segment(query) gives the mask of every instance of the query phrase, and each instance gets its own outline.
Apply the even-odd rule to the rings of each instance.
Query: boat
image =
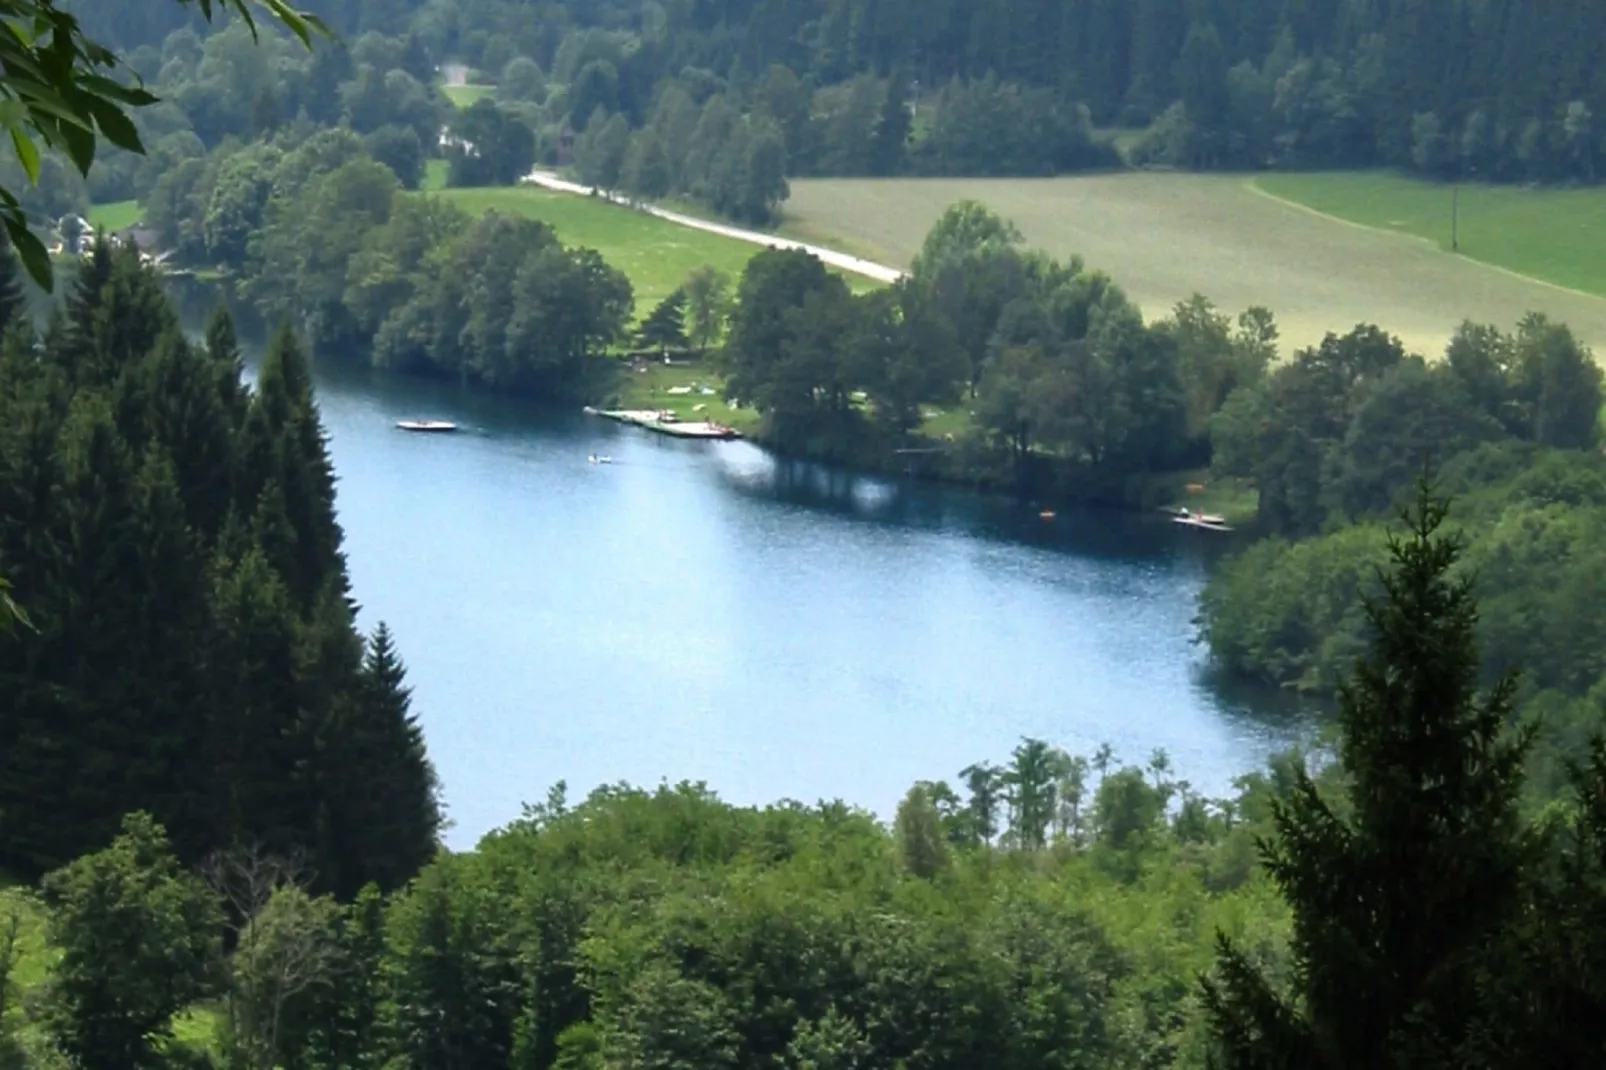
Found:
[[[452,432],[457,430],[457,425],[451,422],[434,420],[404,420],[397,423],[399,429],[416,432]]]
[[[1193,513],[1186,509],[1180,509],[1173,518],[1174,523],[1205,530],[1211,530],[1229,532],[1234,530],[1223,517],[1215,515],[1199,513]]]
[[[610,456],[589,455],[589,463],[594,464],[608,464],[613,463]]]

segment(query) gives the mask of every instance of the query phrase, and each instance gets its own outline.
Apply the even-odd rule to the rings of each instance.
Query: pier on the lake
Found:
[[[725,440],[740,438],[740,433],[729,427],[710,421],[684,421],[670,411],[636,410],[602,410],[587,406],[585,411],[589,414],[640,427],[653,432],[686,439]]]

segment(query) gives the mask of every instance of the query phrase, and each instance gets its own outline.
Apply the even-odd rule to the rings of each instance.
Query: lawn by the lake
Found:
[[[1422,238],[1449,252],[1451,245],[1452,206],[1458,218],[1459,253],[1466,257],[1553,284],[1606,297],[1606,189],[1549,189],[1463,184],[1456,194],[1454,186],[1380,172],[1263,175],[1254,180],[1257,187],[1270,195],[1355,223]]]
[[[751,257],[764,250],[762,246],[676,224],[599,198],[554,191],[534,186],[507,188],[445,189],[435,193],[477,215],[493,210],[548,222],[565,245],[593,248],[630,278],[635,291],[637,315],[643,316],[684,282],[693,270],[707,265],[729,274],[734,286]],[[878,284],[858,276],[844,275],[855,292],[871,288]]]
[[[87,219],[91,226],[105,229],[111,232],[120,231],[139,223],[143,215],[143,210],[137,201],[132,200],[94,204],[88,212]]]
[[[459,108],[468,108],[479,100],[491,95],[495,92],[495,86],[466,84],[464,85],[444,85],[440,87],[442,93],[455,105]]]
[[[638,315],[643,315],[682,284],[692,271],[708,264],[731,275],[734,284],[750,258],[761,250],[758,246],[679,225],[594,198],[528,186],[512,188],[447,189],[437,194],[477,215],[492,210],[539,220],[550,225],[565,245],[591,247],[630,278],[634,288]]]

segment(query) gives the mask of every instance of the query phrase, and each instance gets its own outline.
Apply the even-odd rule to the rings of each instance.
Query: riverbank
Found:
[[[597,408],[673,413],[679,421],[708,421],[730,427],[755,444],[788,458],[828,463],[871,474],[916,479],[948,486],[1021,497],[1047,507],[1084,504],[1140,510],[1178,506],[1222,516],[1237,529],[1253,528],[1259,501],[1254,489],[1240,480],[1213,480],[1206,471],[1195,469],[1148,474],[1114,483],[1093,483],[1057,469],[1052,459],[1036,457],[1023,481],[1007,451],[984,448],[969,433],[969,415],[962,409],[932,411],[920,437],[912,442],[869,439],[847,454],[821,455],[785,448],[768,435],[761,413],[731,404],[723,397],[723,380],[705,360],[680,360],[671,364],[652,362],[621,369],[614,388]]]

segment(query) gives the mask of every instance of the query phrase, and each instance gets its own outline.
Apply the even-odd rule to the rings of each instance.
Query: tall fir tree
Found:
[[[343,597],[348,589],[334,500],[334,473],[327,449],[327,440],[313,398],[311,374],[302,351],[287,325],[280,326],[264,357],[256,391],[246,422],[235,506],[254,511],[257,500],[270,481],[276,481],[283,498],[284,513],[297,539],[292,555],[274,560],[299,610],[308,613],[326,588],[332,585]]]
[[[1470,579],[1454,571],[1461,552],[1458,539],[1441,533],[1448,506],[1424,483],[1408,516],[1409,532],[1390,539],[1391,566],[1382,577],[1383,594],[1365,604],[1374,633],[1369,651],[1340,690],[1340,759],[1350,787],[1344,804],[1325,798],[1302,769],[1289,801],[1275,805],[1275,836],[1261,845],[1262,859],[1293,910],[1294,992],[1282,995],[1225,936],[1220,941],[1217,978],[1206,982],[1203,991],[1223,1066],[1238,1068],[1304,1067],[1361,1068],[1456,1066],[1493,1011],[1480,980],[1494,951],[1521,911],[1524,869],[1537,860],[1543,842],[1519,817],[1518,802],[1532,731],[1511,729],[1515,680],[1506,677],[1480,698],[1475,630],[1477,613]]]
[[[328,770],[324,785],[327,800],[324,856],[339,860],[339,878],[333,883],[336,893],[347,898],[365,883],[375,883],[383,892],[397,889],[435,855],[442,823],[436,776],[426,752],[421,728],[411,710],[411,692],[405,681],[405,670],[388,628],[382,622],[369,640],[356,692],[328,723],[320,749]]]
[[[243,425],[249,406],[249,396],[243,381],[245,368],[237,337],[234,321],[226,303],[220,301],[210,316],[205,331],[205,350],[213,363],[219,400],[231,420],[231,425],[236,431]]]

